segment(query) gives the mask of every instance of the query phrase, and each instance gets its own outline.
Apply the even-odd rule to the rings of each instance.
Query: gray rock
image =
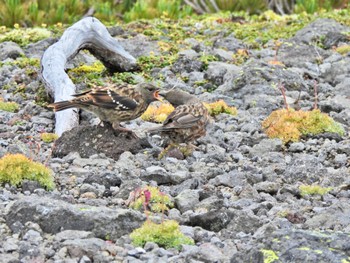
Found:
[[[30,197],[28,196],[13,203],[9,209],[6,216],[6,223],[11,228],[16,221],[23,223],[30,221],[38,223],[44,232],[49,233],[57,233],[63,230],[80,230],[93,232],[96,237],[105,238],[108,236],[111,238],[117,238],[125,234],[129,233],[134,229],[140,226],[143,221],[143,216],[139,213],[132,210],[122,209],[112,209],[104,207],[95,207],[83,205],[74,205],[61,201],[45,198]]]
[[[22,49],[17,43],[9,41],[4,42],[0,43],[0,61],[2,61],[9,58],[11,59],[15,59],[19,57],[24,55],[24,51]]]
[[[228,64],[223,62],[210,62],[209,61],[208,68],[205,73],[204,78],[208,80],[212,83],[217,86],[219,86],[225,83],[226,82],[231,82],[233,78],[234,78],[240,74],[241,68],[235,65]]]
[[[194,257],[195,259],[200,261],[201,262],[208,262],[206,263],[213,262],[228,262],[228,259],[224,252],[222,251],[214,245],[210,243],[204,243],[199,246],[199,250]]]
[[[149,56],[152,52],[155,56],[160,54],[159,49],[159,45],[158,47],[157,41],[153,41],[149,40],[147,36],[140,34],[139,34],[134,37],[129,38],[125,39],[118,39],[119,42],[122,47],[129,53],[136,58],[140,57],[141,56]]]
[[[13,252],[18,250],[18,239],[12,238],[8,238],[3,244],[3,250],[7,253]]]
[[[241,40],[239,40],[233,36],[231,34],[230,36],[223,38],[219,38],[215,41],[213,46],[217,48],[222,48],[231,51],[235,52],[239,49],[245,48],[244,47],[244,45]]]
[[[298,31],[292,39],[296,41],[297,42],[302,42],[309,45],[309,44],[313,42],[317,42],[322,37],[326,36],[328,33],[333,32],[337,32],[341,33],[350,32],[350,28],[339,23],[332,19],[324,18],[319,18],[302,29]]]
[[[295,143],[291,143],[289,147],[289,151],[294,152],[302,152],[305,148],[305,144],[301,142],[293,142]]]
[[[55,235],[54,240],[61,242],[65,241],[65,240],[84,239],[91,238],[93,237],[93,233],[89,231],[70,230],[65,230],[60,232],[59,232]]]
[[[231,51],[227,51],[223,49],[214,49],[212,53],[214,53],[212,54],[220,60],[218,61],[222,61],[224,62],[229,61],[233,61],[234,53]]]
[[[265,182],[261,182],[254,185],[255,189],[259,192],[263,192],[271,194],[276,194],[280,188],[280,185],[278,183],[274,182],[263,181]]]
[[[232,211],[223,208],[219,208],[219,209],[209,211],[209,212],[196,215],[190,217],[190,225],[195,226],[199,226],[207,230],[213,231],[217,232],[227,227],[231,220],[233,215]]]
[[[183,191],[175,197],[175,201],[176,207],[181,211],[179,212],[183,213],[189,210],[193,210],[196,204],[197,205],[199,202],[199,195],[198,191],[194,190],[186,189]]]
[[[253,148],[251,148],[250,153],[253,156],[257,156],[262,157],[265,155],[271,153],[269,152],[281,151],[282,147],[282,141],[279,139],[264,139],[258,144],[253,146]]]
[[[331,229],[335,230],[340,231],[350,224],[350,204],[342,202],[344,203],[337,203],[328,207],[326,207],[320,211],[317,211],[315,215],[311,218],[306,220],[305,226],[310,229],[317,229],[324,230]]]

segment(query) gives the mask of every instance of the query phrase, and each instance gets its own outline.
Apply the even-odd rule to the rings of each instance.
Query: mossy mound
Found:
[[[194,245],[194,241],[190,238],[184,235],[179,229],[179,225],[176,221],[172,220],[167,220],[160,224],[157,224],[150,221],[146,221],[140,228],[134,230],[130,235],[134,245],[143,247],[146,242],[153,242],[158,244],[159,246],[167,248],[175,248],[180,249],[182,244]]]
[[[23,180],[27,180],[36,181],[43,187],[48,190],[52,190],[55,186],[54,183],[51,170],[46,167],[42,164],[31,160],[25,156],[21,154],[8,154],[0,159],[0,184],[8,183],[12,185],[17,186],[21,184]]]
[[[324,133],[326,132],[340,134],[338,135],[343,136],[345,132],[344,128],[338,123],[334,121],[331,117],[317,109],[310,111],[301,111],[303,110],[296,111],[292,109],[281,109],[274,111],[262,122],[262,126],[266,134],[271,138],[277,138],[281,139],[284,143],[293,142],[299,141],[302,135],[314,135]]]

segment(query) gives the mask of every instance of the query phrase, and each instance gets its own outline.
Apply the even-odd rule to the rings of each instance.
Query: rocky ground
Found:
[[[50,110],[35,103],[38,87],[42,86],[37,76],[12,63],[2,64],[0,71],[0,86],[9,88],[0,92],[3,99],[21,104],[18,113],[0,112],[0,156],[9,153],[24,153],[45,163],[54,171],[56,190],[46,191],[28,180],[18,188],[6,184],[0,188],[0,262],[224,262],[350,262],[350,192],[349,165],[350,143],[348,135],[350,116],[350,58],[349,53],[341,56],[334,48],[348,43],[349,28],[329,19],[319,19],[299,31],[291,38],[283,41],[276,60],[284,64],[274,63],[276,44],[271,40],[262,50],[250,49],[233,35],[222,36],[219,31],[205,30],[210,46],[190,37],[184,41],[191,47],[180,51],[178,59],[171,65],[153,70],[153,76],[167,88],[175,85],[197,95],[207,102],[222,99],[238,108],[238,116],[220,114],[208,128],[207,136],[197,140],[198,149],[190,156],[182,160],[170,157],[159,160],[153,154],[154,150],[145,143],[141,150],[120,152],[107,158],[106,153],[93,153],[87,156],[74,152],[50,157],[52,144],[41,143],[40,149],[34,149],[29,142],[35,140],[42,131],[54,132],[54,115]],[[142,247],[134,247],[128,235],[145,221],[144,213],[125,207],[124,202],[132,190],[148,184],[157,186],[173,198],[175,205],[165,217],[180,222],[182,232],[196,240],[194,245],[184,245],[181,250],[162,248],[152,242]],[[299,105],[303,110],[313,108],[315,80],[318,88],[319,107],[344,126],[347,134],[343,137],[326,134],[303,139],[299,142],[283,145],[279,139],[268,139],[261,129],[261,123],[273,110],[283,107],[283,100],[277,85],[281,82],[286,88],[287,99],[292,107],[301,90]],[[22,48],[11,42],[0,43],[0,61],[9,62],[21,55],[37,58],[56,40],[49,38]],[[157,50],[157,42],[135,33],[135,37],[121,39],[122,45],[135,57]],[[301,195],[299,186],[312,184],[333,189],[324,195]],[[233,64],[232,57],[240,49],[247,50],[250,59],[239,65]],[[150,124],[140,119],[126,125],[144,136],[143,132]],[[210,62],[205,67],[198,57],[203,53],[215,56],[219,60]],[[89,114],[82,113],[82,124],[92,126],[97,120]],[[24,94],[10,86],[15,82],[25,88]],[[90,55],[82,53],[79,61],[93,61]],[[115,35],[123,34],[117,28],[111,28]],[[204,91],[218,87],[210,93]]]

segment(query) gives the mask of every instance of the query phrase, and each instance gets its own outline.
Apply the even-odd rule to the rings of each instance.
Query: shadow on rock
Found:
[[[63,133],[61,137],[56,142],[53,151],[53,157],[57,157],[61,158],[71,152],[78,152],[82,158],[87,158],[94,154],[103,153],[108,157],[118,160],[120,155],[124,152],[128,151],[134,154],[138,153],[140,150],[151,147],[146,138],[135,138],[128,133],[120,133],[108,125],[104,127],[98,126],[79,126]]]

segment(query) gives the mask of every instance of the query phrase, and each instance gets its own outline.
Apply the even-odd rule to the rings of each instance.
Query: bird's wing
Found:
[[[163,128],[166,129],[188,128],[190,128],[194,125],[200,120],[202,116],[196,116],[190,111],[188,107],[184,106],[179,106],[170,114],[164,122],[163,124]]]
[[[130,96],[130,92],[124,87],[126,86],[121,86],[119,89],[115,87],[113,89],[109,87],[97,88],[92,88],[92,89],[79,94],[75,94],[74,97],[76,97],[72,102],[78,103],[82,105],[90,105],[97,106],[102,108],[111,109],[116,109],[124,111],[130,110],[134,110],[137,106],[138,102]]]

